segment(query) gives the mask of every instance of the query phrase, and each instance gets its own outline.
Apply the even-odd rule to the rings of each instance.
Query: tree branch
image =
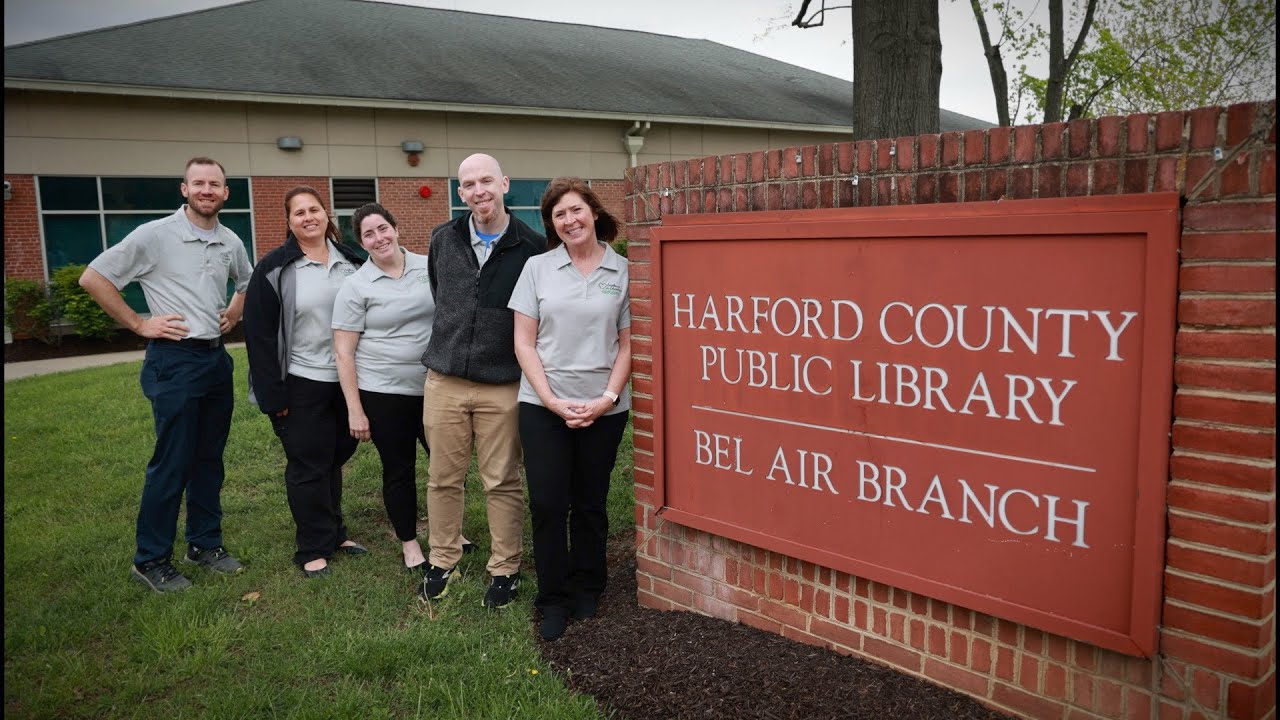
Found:
[[[1080,31],[1071,49],[1064,62],[1065,67],[1069,68],[1074,64],[1076,59],[1084,44],[1085,40],[1093,21],[1098,0],[1088,0],[1088,3]]]
[[[979,30],[984,52],[989,68],[995,100],[999,126],[1011,126],[1008,104],[1008,84],[1006,72],[998,45],[992,45],[980,0],[970,0],[971,7]]]
[[[845,9],[852,9],[852,5],[841,5],[828,8],[823,0],[821,6],[816,10],[806,19],[805,15],[808,9],[811,4],[812,0],[802,0],[801,6],[796,18],[792,21],[791,25],[804,29],[823,26],[825,19],[825,12],[828,10]],[[821,18],[815,23],[814,18]]]

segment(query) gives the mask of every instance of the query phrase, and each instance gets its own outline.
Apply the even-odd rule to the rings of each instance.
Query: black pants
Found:
[[[581,592],[599,597],[607,582],[606,551],[608,524],[606,505],[611,475],[628,414],[624,412],[602,417],[586,428],[570,429],[559,416],[543,407],[527,403],[519,403],[519,426],[529,490],[535,560],[539,590],[534,605],[545,612],[550,607],[568,608],[574,595]]]
[[[287,498],[296,526],[296,551],[293,560],[300,566],[313,560],[330,557],[348,537],[341,511],[342,466],[354,453],[358,443],[350,434],[345,401],[338,383],[321,382],[289,375],[286,382],[288,397],[288,416],[271,416],[274,430],[282,442],[287,460],[285,475]]]
[[[416,443],[429,453],[423,425],[423,397],[381,393],[361,390],[359,396],[370,425],[371,438],[381,458],[383,482],[382,494],[388,517],[399,540],[404,543],[416,538],[417,503],[416,484]]]

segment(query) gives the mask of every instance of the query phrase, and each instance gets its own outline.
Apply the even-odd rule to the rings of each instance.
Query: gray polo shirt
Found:
[[[430,340],[435,304],[429,281],[427,256],[402,250],[405,262],[404,272],[398,279],[389,276],[370,260],[356,271],[338,291],[333,310],[332,328],[362,333],[356,352],[357,385],[363,391],[413,396],[423,396],[426,369],[421,363],[421,356]]]
[[[600,397],[606,388],[619,348],[619,332],[631,325],[628,262],[603,242],[605,254],[598,268],[585,278],[574,266],[564,245],[528,260],[512,293],[508,308],[539,321],[536,348],[552,393],[560,399],[587,401]],[[543,405],[527,378],[522,377],[517,401]],[[624,387],[618,405],[606,414],[625,412],[630,408],[630,388]]]
[[[226,291],[228,279],[234,280],[236,292],[245,292],[252,270],[244,245],[235,233],[219,223],[209,239],[198,237],[185,213],[185,204],[173,215],[141,225],[96,258],[89,265],[119,289],[136,280],[141,286],[150,312],[154,315],[180,314],[189,328],[188,338],[207,339],[220,337],[218,313],[227,306]]]
[[[295,298],[293,335],[290,339],[289,374],[322,382],[338,382],[336,359],[333,349],[331,328],[335,297],[343,283],[356,272],[356,267],[342,255],[332,242],[327,240],[329,252],[327,264],[323,265],[304,256],[294,261],[295,285]]]

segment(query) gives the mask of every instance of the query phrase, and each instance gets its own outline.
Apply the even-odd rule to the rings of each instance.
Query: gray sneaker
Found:
[[[200,549],[191,545],[181,560],[186,563],[197,564],[224,575],[234,575],[243,571],[244,567],[237,559],[232,556],[221,546],[207,549]]]
[[[153,591],[159,593],[178,592],[191,587],[192,582],[176,570],[168,558],[161,560],[152,561],[131,567],[131,577],[146,586]]]

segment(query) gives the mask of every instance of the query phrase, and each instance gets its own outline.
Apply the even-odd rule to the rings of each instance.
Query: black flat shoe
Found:
[[[539,627],[539,634],[544,641],[554,641],[561,637],[565,631],[567,626],[567,617],[562,613],[557,613],[553,612],[544,614]]]
[[[330,567],[327,565],[323,567],[315,570],[308,570],[304,568],[301,568],[304,577],[311,579],[319,578],[329,576],[331,573]]]
[[[598,600],[597,596],[587,593],[583,593],[575,596],[572,609],[572,617],[576,620],[584,620],[593,618],[597,615],[598,609]]]
[[[462,545],[462,551],[464,555],[469,554],[477,550],[477,546],[471,542],[464,542]]]
[[[358,543],[352,543],[354,544],[346,545],[341,545],[337,548],[337,552],[352,556],[365,555],[369,553],[368,549]]]

